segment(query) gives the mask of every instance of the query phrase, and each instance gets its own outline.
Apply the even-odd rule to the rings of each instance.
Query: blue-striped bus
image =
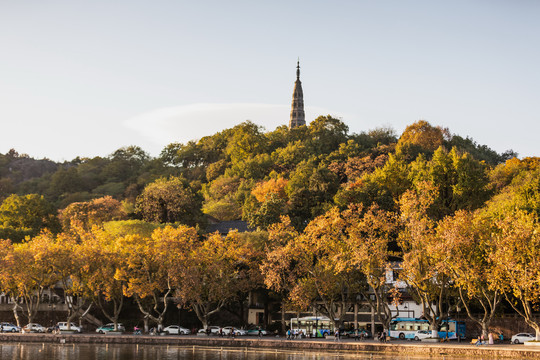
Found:
[[[430,325],[429,321],[425,319],[409,318],[396,318],[391,322],[388,336],[398,339],[415,339],[415,332],[419,330],[426,330],[430,331]],[[457,339],[459,335],[460,339],[465,339],[466,328],[464,322],[450,319],[448,320],[443,320],[438,331],[439,338],[444,339]]]

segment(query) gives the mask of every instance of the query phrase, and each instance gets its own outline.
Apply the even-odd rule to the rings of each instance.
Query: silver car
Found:
[[[22,330],[23,333],[43,333],[47,331],[47,329],[41,325],[36,323],[30,323],[26,325],[25,325]]]
[[[3,332],[19,332],[21,331],[20,327],[17,326],[13,324],[7,322],[4,322],[0,323],[0,330]]]

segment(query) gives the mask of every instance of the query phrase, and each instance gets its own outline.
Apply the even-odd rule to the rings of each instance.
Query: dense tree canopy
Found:
[[[409,125],[399,137],[391,128],[380,128],[350,135],[348,126],[340,119],[328,115],[319,117],[308,125],[292,129],[282,126],[270,132],[249,121],[195,141],[168,144],[156,159],[137,146],[122,147],[106,157],[78,158],[59,164],[46,159],[34,160],[13,150],[0,158],[0,286],[8,295],[26,299],[25,315],[31,317],[36,304],[21,287],[35,290],[52,281],[64,282],[65,293],[82,299],[71,305],[70,317],[76,317],[92,301],[115,323],[124,298],[132,296],[146,319],[161,323],[168,304],[159,301],[174,297],[177,305],[191,308],[206,325],[212,314],[231,302],[245,300],[248,292],[263,288],[277,296],[284,307],[299,309],[314,306],[339,323],[343,311],[360,298],[364,298],[387,326],[394,315],[389,309],[390,301],[399,300],[399,294],[385,282],[385,273],[391,261],[399,261],[402,267],[400,275],[435,329],[453,304],[444,301],[451,295],[467,306],[483,307],[483,317],[473,318],[486,330],[502,296],[535,328],[540,328],[530,314],[538,305],[538,281],[522,282],[523,276],[536,275],[538,228],[540,212],[540,161],[536,158],[517,159],[511,150],[503,154],[422,120]],[[249,240],[239,234],[205,234],[207,222],[243,220],[259,232]],[[14,266],[31,267],[40,274],[30,272],[10,273]],[[40,267],[42,259],[50,259],[50,270]],[[455,263],[444,261],[453,256]]]

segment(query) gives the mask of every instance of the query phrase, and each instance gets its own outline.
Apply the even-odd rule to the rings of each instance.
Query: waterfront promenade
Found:
[[[74,344],[86,343],[105,344],[135,344],[192,347],[229,348],[237,348],[268,350],[274,349],[282,351],[311,351],[367,354],[366,353],[393,355],[418,355],[438,357],[459,357],[493,359],[540,359],[540,347],[523,345],[503,344],[475,346],[468,343],[447,342],[443,343],[433,343],[393,340],[387,343],[382,343],[372,340],[355,341],[351,339],[342,339],[338,343],[332,339],[307,339],[287,340],[282,337],[273,337],[269,336],[261,338],[244,336],[233,338],[214,336],[179,335],[158,336],[125,334],[121,335],[77,334],[9,334],[1,333],[0,342],[19,342]]]

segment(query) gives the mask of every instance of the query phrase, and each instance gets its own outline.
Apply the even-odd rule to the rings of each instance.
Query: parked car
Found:
[[[417,330],[414,335],[413,338],[415,341],[419,341],[423,339],[430,338],[431,338],[432,334],[431,331],[425,330]]]
[[[163,331],[166,334],[189,335],[191,332],[189,329],[176,325],[171,325],[164,328]]]
[[[245,336],[248,334],[246,330],[236,328],[231,326],[227,326],[222,328],[223,332],[224,335],[228,335],[232,334],[233,329],[236,336]]]
[[[36,323],[29,323],[22,328],[22,332],[25,333],[33,333],[31,332],[43,333],[47,331],[47,329],[41,325]]]
[[[253,326],[247,329],[247,335],[254,336],[258,336],[259,334],[259,327]],[[265,330],[261,328],[262,337],[263,336],[269,335],[267,334],[269,333]]]
[[[66,322],[58,322],[56,325],[56,330],[63,331],[67,331],[68,329],[68,323]],[[73,323],[70,323],[70,330],[76,332],[81,333],[82,331],[82,329],[78,326]]]
[[[359,329],[357,334],[355,329],[347,331],[341,333],[342,336],[345,336],[349,338],[353,338],[356,336],[361,337],[363,333],[363,338],[366,339],[371,337],[371,332],[367,330],[363,329]]]
[[[13,324],[7,322],[4,322],[0,323],[0,328],[2,332],[19,332],[21,331],[20,327],[17,326]]]
[[[511,343],[516,344],[524,343],[528,341],[534,340],[536,339],[534,335],[529,333],[519,333],[517,334],[512,336],[511,341]]]
[[[218,326],[210,326],[207,328],[199,329],[198,332],[200,334],[206,334],[208,329],[210,330],[210,334],[214,335],[218,335],[219,333],[220,327]]]
[[[98,327],[96,330],[97,333],[104,334],[108,332],[114,331],[114,323],[108,323],[108,324]],[[122,332],[126,331],[125,330],[125,328],[122,323],[118,323],[117,326],[117,331]]]

